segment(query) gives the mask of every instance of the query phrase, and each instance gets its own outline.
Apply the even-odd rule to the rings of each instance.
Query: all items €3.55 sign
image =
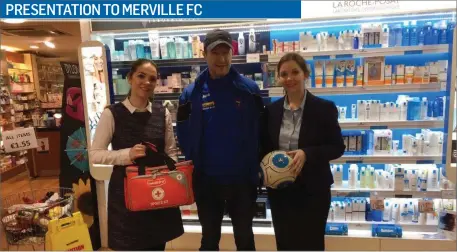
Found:
[[[7,153],[37,148],[38,147],[37,142],[35,131],[33,127],[28,127],[30,128],[25,128],[17,129],[9,131],[2,132],[2,139],[5,152]]]

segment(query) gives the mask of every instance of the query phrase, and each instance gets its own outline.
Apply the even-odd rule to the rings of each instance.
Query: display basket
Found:
[[[70,216],[73,211],[74,197],[74,193],[73,189],[67,188],[48,188],[26,191],[1,198],[1,221],[6,239],[9,245],[27,245],[44,244],[49,221],[53,219],[58,219]]]

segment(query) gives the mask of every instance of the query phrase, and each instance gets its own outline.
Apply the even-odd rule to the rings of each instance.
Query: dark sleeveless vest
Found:
[[[124,187],[125,167],[121,166],[115,166],[110,180],[108,194],[108,240],[110,248],[114,250],[141,250],[156,246],[176,238],[183,234],[183,225],[179,208],[173,208],[160,210],[137,212],[131,212],[125,207],[124,194]],[[115,124],[115,130],[111,141],[113,150],[118,150],[132,147],[144,141],[150,142],[156,145],[158,150],[163,152],[165,144],[165,108],[160,104],[153,104],[152,112],[137,112],[131,113],[122,103],[118,103],[111,106],[110,109],[113,115]],[[163,165],[163,160],[152,160],[151,165]]]

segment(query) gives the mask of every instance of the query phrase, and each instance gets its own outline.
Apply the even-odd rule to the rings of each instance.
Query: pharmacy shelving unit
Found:
[[[274,77],[274,70],[283,53],[273,53],[271,48],[273,39],[281,41],[297,41],[299,32],[327,30],[336,34],[341,30],[360,29],[361,23],[384,23],[389,25],[415,19],[420,23],[428,21],[455,20],[455,8],[442,13],[437,13],[429,9],[405,15],[388,15],[327,21],[313,20],[298,22],[293,24],[279,21],[222,24],[218,27],[232,32],[234,40],[241,31],[246,35],[252,27],[260,34],[258,52],[247,55],[235,55],[232,62],[239,72],[248,76],[261,72],[263,77],[259,85],[263,87],[262,94],[266,102],[271,102],[284,95],[283,89],[275,86]],[[399,135],[407,133],[414,134],[423,129],[442,131],[447,135],[449,131],[448,122],[449,91],[453,85],[448,77],[446,81],[440,81],[423,84],[413,84],[373,86],[369,85],[321,88],[312,85],[307,87],[311,93],[333,101],[339,106],[345,106],[358,100],[369,99],[392,101],[400,95],[436,97],[441,96],[446,98],[446,113],[440,118],[415,120],[359,121],[350,117],[340,120],[341,130],[362,130],[391,129],[398,140]],[[437,247],[443,250],[456,250],[455,242],[435,235],[437,231],[437,223],[431,222],[418,224],[410,222],[398,223],[403,229],[403,238],[390,238],[372,237],[371,226],[379,222],[357,220],[339,221],[348,224],[349,231],[347,236],[326,236],[327,250],[399,250],[432,250]],[[436,165],[440,167],[447,162],[444,152],[432,155],[407,155],[403,154],[387,155],[346,155],[336,160],[332,161],[332,165],[343,165],[345,170],[343,186],[332,188],[332,198],[357,197],[373,197],[405,199],[421,198],[436,200],[455,200],[455,188],[438,188],[434,190],[419,191],[370,188],[349,188],[347,180],[347,170],[349,165],[373,165],[377,169],[387,164],[422,165]],[[388,58],[394,65],[410,57],[414,60],[448,60],[448,75],[455,74],[455,68],[451,68],[453,51],[453,45],[445,44],[420,46],[404,46],[381,48],[368,48],[352,50],[312,51],[300,51],[308,63],[317,60],[355,59],[362,63],[365,58],[382,57]],[[201,227],[196,216],[196,208],[186,208],[183,212],[183,219],[185,223],[185,235],[169,243],[168,247],[177,250],[195,250],[199,248],[201,235]],[[124,30],[91,31],[92,39],[101,41],[117,54],[123,50],[123,43],[127,40],[141,40],[148,41],[148,29],[132,31]],[[189,79],[188,74],[196,67],[204,69],[206,62],[202,58],[162,59],[156,60],[162,79],[175,73],[183,73],[184,78]],[[275,250],[275,243],[270,211],[268,208],[264,217],[254,219],[254,228],[257,250]],[[194,34],[204,34],[216,25],[192,25],[180,27],[161,27],[157,29],[161,37],[178,36],[187,37]],[[224,217],[222,229],[221,249],[234,250],[233,231],[229,217]],[[129,71],[132,61],[111,58],[116,59],[108,64],[113,71],[113,77],[125,79],[125,75]],[[178,88],[171,93],[155,94],[155,100],[176,102],[182,89]],[[118,103],[125,98],[125,94],[118,94],[115,99]],[[267,48],[266,52],[260,52],[263,45]]]
[[[11,98],[11,92],[10,71],[9,64],[6,60],[6,57],[3,51],[0,51],[0,84],[1,96],[2,96],[0,104],[0,135],[5,131],[14,130],[18,125],[14,119],[16,111],[15,111],[13,106],[14,102]],[[0,181],[4,181],[26,171],[28,159],[27,158],[27,151],[23,151],[12,153],[5,153],[4,150],[3,141],[0,141]]]

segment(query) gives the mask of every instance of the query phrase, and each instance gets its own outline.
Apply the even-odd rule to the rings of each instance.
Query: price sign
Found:
[[[256,63],[260,62],[260,54],[256,53],[252,53],[254,54],[247,54],[246,57],[246,62],[249,63]]]
[[[419,200],[418,204],[419,212],[422,213],[434,213],[433,201],[427,200]]]
[[[378,198],[370,198],[370,203],[372,211],[373,210],[379,210],[383,211],[384,209],[384,199]]]
[[[8,131],[2,132],[2,138],[5,151],[7,153],[37,148],[37,141],[34,128],[33,127],[24,128]]]

